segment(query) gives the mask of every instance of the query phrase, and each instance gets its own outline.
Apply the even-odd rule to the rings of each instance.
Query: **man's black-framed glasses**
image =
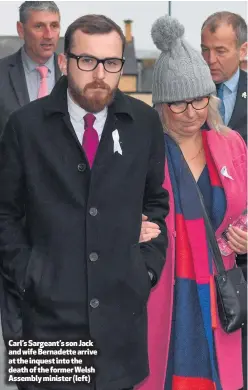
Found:
[[[117,73],[121,71],[125,62],[125,58],[111,58],[99,59],[93,56],[81,55],[78,56],[70,52],[66,54],[69,58],[73,58],[77,60],[77,65],[80,70],[85,71],[92,71],[98,67],[99,63],[102,63],[105,70],[110,73]]]
[[[167,103],[170,109],[173,113],[178,114],[182,113],[187,110],[189,104],[191,104],[194,109],[197,110],[201,110],[205,108],[209,104],[210,96],[206,96],[204,97],[200,97],[190,101],[181,101],[169,103]]]

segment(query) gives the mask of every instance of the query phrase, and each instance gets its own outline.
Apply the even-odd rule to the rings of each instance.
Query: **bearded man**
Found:
[[[59,65],[64,76],[58,81],[50,95],[32,102],[11,115],[0,141],[0,263],[4,284],[4,302],[2,310],[3,333],[5,341],[18,339],[85,342],[91,338],[98,353],[94,358],[96,374],[91,383],[46,383],[44,387],[35,383],[17,385],[23,389],[80,389],[114,390],[131,389],[149,374],[147,343],[147,301],[152,287],[156,285],[164,266],[167,241],[165,218],[168,213],[168,192],[163,189],[165,153],[162,126],[157,112],[144,103],[123,94],[118,88],[124,62],[123,56],[125,40],[122,30],[111,20],[101,15],[87,15],[71,23],[65,35],[65,51],[59,58]],[[139,243],[143,212],[151,223],[157,223],[160,232],[152,241]]]

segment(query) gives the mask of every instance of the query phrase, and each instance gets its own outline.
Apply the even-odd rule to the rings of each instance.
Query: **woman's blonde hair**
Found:
[[[220,99],[213,95],[211,95],[209,101],[208,110],[207,123],[210,129],[214,129],[215,131],[220,132],[224,134],[227,134],[230,130],[231,129],[226,126],[225,126],[221,117],[219,110],[220,103]],[[166,103],[159,103],[155,105],[155,108],[159,115],[165,132],[169,131],[167,130],[163,111],[163,105]]]

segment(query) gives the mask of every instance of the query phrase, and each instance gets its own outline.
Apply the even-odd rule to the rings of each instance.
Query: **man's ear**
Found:
[[[247,56],[247,53],[248,43],[246,42],[242,44],[239,51],[240,55],[240,61],[244,61],[245,60]]]
[[[60,53],[58,56],[58,63],[60,70],[62,74],[67,76],[67,58],[65,54],[64,53]]]
[[[24,28],[23,23],[22,23],[19,21],[18,21],[16,26],[17,28],[17,32],[20,38],[23,39],[24,39]]]

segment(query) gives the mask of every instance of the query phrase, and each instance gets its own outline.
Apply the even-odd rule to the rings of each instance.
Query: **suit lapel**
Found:
[[[247,109],[247,98],[243,97],[245,92],[247,95],[247,77],[246,73],[240,70],[240,75],[238,85],[237,95],[233,112],[230,120],[227,126],[234,130],[237,125],[237,122],[244,116],[245,116]]]
[[[10,65],[9,73],[10,77],[10,81],[12,85],[12,87],[16,95],[17,100],[20,106],[24,106],[30,102],[26,81],[25,75],[22,63],[21,53],[21,49],[16,53],[16,57],[13,57],[13,61]]]

